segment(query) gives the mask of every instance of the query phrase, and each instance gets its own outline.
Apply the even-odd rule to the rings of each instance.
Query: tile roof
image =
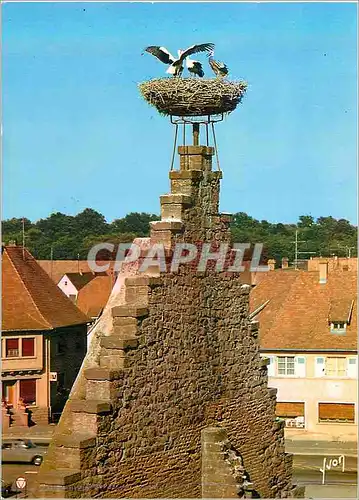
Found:
[[[252,313],[269,299],[269,303],[253,318],[259,321],[259,336],[261,348],[274,350],[287,349],[319,350],[328,349],[357,349],[357,273],[352,271],[333,271],[328,273],[327,283],[319,284],[319,273],[315,272],[288,270],[279,269],[265,274],[257,286],[252,289],[250,296],[250,309]],[[346,333],[341,335],[331,333],[329,323],[334,311],[347,319],[349,307],[354,300],[350,323],[347,327]]]
[[[99,316],[106,304],[112,290],[113,284],[112,276],[106,275],[98,275],[84,286],[78,293],[76,305],[79,309],[92,318]]]
[[[51,330],[55,328],[87,323],[91,320],[74,305],[56,285],[28,251],[16,246],[4,246],[2,253],[2,331],[41,330]]]
[[[37,260],[38,264],[42,267],[55,283],[57,284],[64,275],[70,273],[77,273],[81,272],[85,273],[92,272],[90,268],[87,260]],[[97,261],[97,264],[101,266],[105,264],[109,264],[109,269],[108,274],[112,270],[115,264],[115,261]]]
[[[78,291],[96,277],[96,274],[91,272],[84,272],[80,273],[76,272],[68,272],[70,273],[66,273],[66,275]],[[106,276],[106,272],[101,274]]]

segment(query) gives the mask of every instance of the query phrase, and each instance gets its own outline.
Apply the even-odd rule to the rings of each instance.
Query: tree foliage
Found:
[[[121,218],[108,223],[102,214],[92,209],[88,208],[75,216],[71,216],[58,212],[36,222],[32,222],[28,219],[14,218],[2,222],[2,241],[6,244],[13,240],[21,245],[23,225],[25,229],[25,244],[33,255],[39,259],[79,259],[86,259],[89,251],[93,245],[103,242],[107,242],[115,244],[131,242],[136,237],[144,237],[149,235],[151,221],[160,220],[156,214],[140,213],[132,212]],[[357,256],[357,228],[345,219],[336,219],[332,217],[320,217],[316,219],[309,215],[301,215],[296,224],[274,223],[263,220],[257,220],[242,211],[234,214],[231,228],[234,241],[240,243],[263,243],[267,256],[275,259],[279,262],[282,257],[287,257],[293,262],[295,234],[298,229],[298,239],[303,242],[298,245],[298,249],[302,252],[314,252],[299,255],[303,258],[308,258],[312,255],[321,256],[330,256],[334,254],[340,256],[346,256],[350,252],[352,256]]]

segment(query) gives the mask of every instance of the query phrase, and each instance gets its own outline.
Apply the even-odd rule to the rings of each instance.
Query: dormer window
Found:
[[[343,321],[339,321],[337,322],[331,322],[330,327],[330,332],[334,334],[345,334],[346,332],[347,323]]]

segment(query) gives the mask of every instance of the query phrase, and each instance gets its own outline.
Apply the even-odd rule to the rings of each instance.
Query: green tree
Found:
[[[139,236],[148,236],[150,229],[150,222],[153,221],[159,220],[159,216],[155,214],[133,212],[128,214],[123,218],[114,220],[111,225],[111,229],[115,232],[126,233],[133,233]]]

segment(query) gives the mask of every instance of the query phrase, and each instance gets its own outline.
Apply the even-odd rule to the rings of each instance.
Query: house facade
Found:
[[[287,437],[335,441],[357,441],[357,411],[357,301],[356,297],[357,283],[357,273],[348,269],[328,269],[328,262],[322,261],[315,271],[278,270],[268,273],[265,277],[251,292],[251,307],[253,320],[259,321],[261,355],[269,360],[268,371],[269,385],[277,389],[277,416],[285,420]]]
[[[3,403],[11,409],[12,419],[15,425],[23,420],[21,410],[25,405],[34,424],[47,423],[53,413],[60,413],[79,370],[86,351],[86,341],[87,323],[91,320],[75,307],[73,303],[62,293],[28,251],[20,247],[8,245],[2,248],[2,333],[1,346],[2,368],[1,374]]]
[[[113,274],[84,272],[74,273],[69,272],[62,276],[57,285],[81,311],[93,320],[97,319],[100,315],[110,296],[114,282],[114,278]]]

